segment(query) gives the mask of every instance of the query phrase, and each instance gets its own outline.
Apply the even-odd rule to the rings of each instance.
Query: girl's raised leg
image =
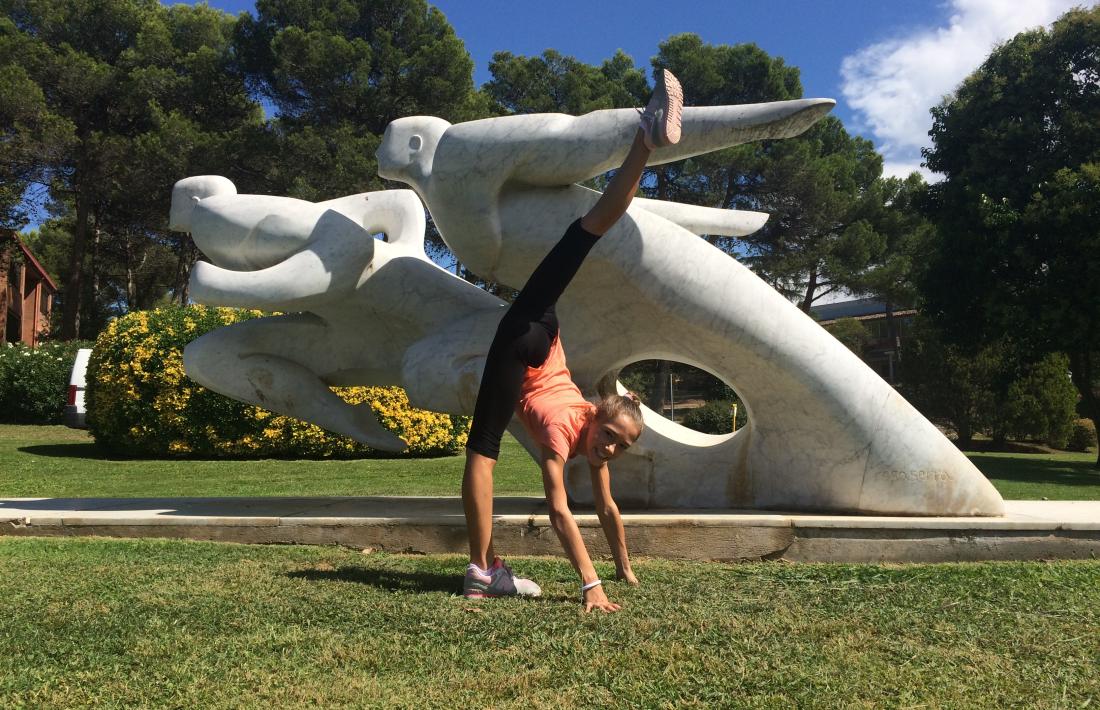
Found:
[[[639,128],[626,158],[597,202],[581,219],[581,227],[591,235],[604,235],[625,213],[638,189],[643,172],[651,152],[644,141],[643,130]]]
[[[641,126],[635,133],[633,141],[623,162],[598,201],[581,219],[581,227],[591,234],[599,236],[604,234],[623,216],[637,191],[642,174],[654,148],[678,143],[680,136],[680,124],[682,112],[682,90],[678,81],[669,71],[663,69],[654,93],[641,117]]]

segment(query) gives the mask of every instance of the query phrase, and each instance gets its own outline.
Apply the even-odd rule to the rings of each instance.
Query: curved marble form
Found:
[[[316,204],[288,198],[238,194],[230,181],[219,176],[200,176],[179,181],[174,189],[171,228],[191,232],[198,246],[214,263],[197,262],[190,279],[191,297],[203,304],[290,312],[294,314],[253,319],[215,330],[191,342],[184,351],[184,366],[190,378],[222,394],[311,422],[381,450],[401,451],[406,444],[381,426],[368,405],[351,406],[330,391],[332,385],[403,385],[415,407],[457,413],[472,412],[487,348],[506,303],[438,267],[427,258],[423,249],[425,218],[422,202],[409,190],[373,192]]]
[[[597,245],[558,305],[562,335],[575,381],[588,396],[613,388],[618,370],[632,362],[650,358],[673,359],[703,368],[734,387],[748,408],[750,424],[729,436],[708,436],[689,431],[647,410],[644,436],[614,465],[613,486],[617,499],[650,506],[757,507],[922,515],[1002,515],[1004,502],[986,479],[938,430],[844,346],[747,269],[692,233],[733,234],[752,225],[723,226],[713,210],[640,201]],[[576,117],[553,114],[503,117],[453,125],[434,117],[410,117],[391,122],[378,151],[380,176],[409,183],[426,203],[447,245],[475,272],[518,288],[572,220],[586,211],[597,195],[573,183],[601,174],[622,162],[636,127],[636,114],[630,110],[607,110]],[[676,160],[746,142],[795,136],[831,109],[832,100],[815,99],[743,106],[684,108],[682,142],[654,152],[652,163]],[[567,468],[571,496],[590,500],[582,461]]]

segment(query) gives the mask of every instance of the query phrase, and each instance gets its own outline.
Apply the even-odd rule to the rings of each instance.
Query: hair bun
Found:
[[[641,404],[641,400],[635,393],[631,391],[627,391],[625,395],[626,397],[637,404]]]

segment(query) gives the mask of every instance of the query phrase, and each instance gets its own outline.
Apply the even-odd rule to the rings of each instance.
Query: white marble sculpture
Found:
[[[724,234],[698,217],[712,213],[683,206],[640,201],[597,245],[557,305],[571,372],[584,393],[610,390],[620,369],[633,361],[655,358],[681,361],[706,370],[733,386],[748,408],[750,424],[732,436],[710,436],[692,432],[648,411],[644,437],[614,467],[615,498],[652,505],[780,507],[909,514],[1002,515],[1004,503],[992,485],[942,434],[856,356],[747,269],[694,234]],[[503,117],[453,125],[434,117],[407,117],[390,123],[378,151],[379,175],[409,184],[422,197],[449,248],[476,273],[519,288],[565,227],[594,203],[595,193],[572,183],[602,174],[622,162],[637,124],[634,110],[597,111],[580,117],[551,114]],[[654,152],[651,164],[673,161],[751,141],[795,136],[832,109],[832,100],[812,99],[764,104],[684,109],[681,142]],[[583,461],[567,468],[571,496],[588,498]]]
[[[439,412],[472,413],[487,348],[506,303],[440,268],[429,260],[423,250],[425,219],[422,203],[410,189],[373,192],[318,204],[288,198],[237,194],[233,183],[220,176],[200,176],[178,181],[173,192],[171,227],[192,232],[199,248],[215,263],[197,262],[190,279],[191,297],[203,304],[290,312],[294,314],[258,318],[220,328],[188,344],[183,357],[189,377],[222,394],[311,422],[381,450],[401,451],[406,444],[379,424],[369,405],[349,405],[329,390],[330,386],[372,385],[405,387],[414,405]],[[376,233],[386,234],[386,242],[373,238]]]
[[[569,364],[582,391],[592,396],[616,387],[615,376],[626,363],[653,358],[678,360],[705,369],[734,387],[748,407],[750,423],[733,435],[709,436],[686,429],[646,410],[647,432],[612,468],[616,500],[647,506],[756,507],[932,515],[1001,515],[1004,504],[990,484],[949,441],[846,348],[739,263],[695,235],[745,235],[760,227],[767,216],[638,199],[626,217],[599,242],[557,306]],[[377,192],[316,204],[286,198],[240,195],[224,177],[197,177],[179,181],[173,194],[172,227],[190,232],[212,264],[196,264],[190,288],[197,302],[305,313],[247,321],[204,336],[187,347],[184,363],[190,376],[217,391],[307,420],[382,449],[402,446],[364,408],[347,406],[327,390],[331,384],[395,384],[405,387],[415,407],[471,414],[487,348],[505,304],[429,262],[422,249],[424,218],[419,201],[408,191]],[[380,175],[409,183],[424,200],[449,247],[474,271],[518,288],[571,221],[589,208],[596,193],[571,183],[600,174],[622,160],[637,122],[633,110],[611,110],[578,117],[536,114],[451,125],[437,118],[415,117],[392,122],[378,151]],[[747,141],[796,135],[830,110],[831,100],[809,100],[748,106],[685,109],[682,143],[656,151],[653,162],[671,161]],[[590,497],[580,468],[568,468],[569,494],[582,502]],[[521,426],[511,431],[529,446]]]

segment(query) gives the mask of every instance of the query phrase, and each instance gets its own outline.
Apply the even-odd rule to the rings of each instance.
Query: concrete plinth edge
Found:
[[[630,548],[634,556],[723,561],[777,559],[804,562],[926,562],[1100,558],[1100,502],[1053,502],[1015,501],[1004,518],[918,518],[841,516],[753,511],[649,511],[624,514]],[[0,536],[87,536],[175,538],[257,544],[332,544],[394,552],[463,553],[467,547],[460,501],[454,498],[374,497],[370,498],[260,499],[0,499]],[[494,539],[497,549],[508,555],[561,555],[561,549],[540,498],[503,498],[497,500]],[[597,555],[609,554],[597,517],[581,511],[576,517],[587,546]]]

